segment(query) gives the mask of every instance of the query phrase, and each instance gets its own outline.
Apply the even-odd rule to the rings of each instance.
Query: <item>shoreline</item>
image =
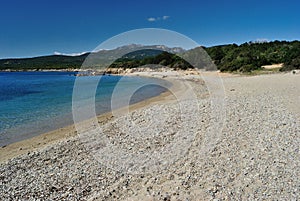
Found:
[[[71,138],[77,136],[76,132],[75,124],[73,123],[57,129],[31,137],[0,147],[0,164],[7,162],[8,160],[27,153],[30,152],[35,151],[40,149],[62,141],[66,141]],[[183,92],[182,85],[174,76],[174,74],[191,75],[197,74],[193,71],[174,71],[158,72],[154,71],[152,72],[139,72],[116,74],[116,76],[139,76],[148,78],[161,79],[166,80],[172,84],[171,88],[175,91],[179,91]],[[166,91],[156,96],[152,97],[129,106],[129,111],[131,112],[135,110],[143,108],[148,107],[156,103],[163,102],[172,101],[174,97],[173,96],[170,91]],[[214,72],[207,71],[201,72],[201,76],[211,77],[216,75],[216,73],[222,78],[243,78],[260,76],[264,76],[267,74],[257,75],[246,75],[227,73],[212,71]],[[101,124],[103,124],[114,119],[113,115],[113,111],[109,111],[111,112],[106,112],[97,116],[98,122]],[[117,112],[124,113],[127,107],[114,110]],[[284,72],[279,73],[269,74],[268,75],[280,75],[289,74]],[[92,120],[86,120],[80,123],[86,124],[85,123]]]
[[[250,76],[228,76],[207,72],[200,76],[179,76],[173,78],[179,88],[173,85],[180,93],[174,92],[174,97],[183,97],[187,99],[173,99],[170,93],[165,96],[144,103],[144,107],[136,110],[131,106],[130,112],[113,117],[109,115],[98,121],[103,123],[102,130],[104,135],[90,122],[83,122],[83,128],[87,131],[75,137],[63,138],[36,148],[33,152],[16,157],[0,165],[1,175],[4,186],[0,195],[5,199],[31,199],[38,198],[57,200],[180,200],[197,200],[201,197],[205,200],[224,199],[262,200],[271,199],[292,200],[298,198],[299,174],[299,117],[300,111],[298,105],[300,92],[297,87],[300,83],[299,75],[285,74]],[[222,96],[208,94],[209,90],[202,80],[208,78],[209,83],[216,81],[220,75],[223,79],[226,107],[222,109],[226,114],[221,131],[211,138],[210,131],[214,122],[219,120],[218,106],[211,104],[212,99],[221,101]],[[185,92],[194,90],[200,111],[195,111],[194,99]],[[179,104],[184,107],[184,112],[180,109]],[[67,130],[57,132],[68,134]],[[166,79],[172,79],[172,76],[167,76]],[[158,72],[156,76],[164,76]]]
[[[0,164],[7,162],[9,160],[21,155],[38,150],[51,145],[62,141],[66,141],[71,138],[77,136],[75,125],[74,123],[68,125],[25,139],[0,147]],[[197,71],[170,71],[160,72],[154,71],[152,72],[134,72],[130,73],[112,74],[118,76],[138,76],[147,78],[162,79],[167,81],[172,84],[171,89],[175,91],[179,91],[184,92],[182,84],[178,81],[174,75],[178,76],[178,74],[185,75],[194,75],[198,73]],[[160,102],[165,102],[170,101],[174,98],[170,91],[166,91],[156,96],[152,97],[129,106],[129,111],[133,111],[142,108],[149,107],[154,104]],[[98,123],[103,124],[109,121],[113,120],[113,111],[109,111],[99,115],[97,115]],[[201,74],[209,77],[213,76],[217,73],[221,77],[242,77],[242,75],[227,73],[223,73],[214,71],[212,72],[208,71],[206,72],[201,72]],[[127,107],[123,108],[120,108],[114,111],[124,113]],[[90,119],[88,120],[84,120],[81,124],[90,124],[86,122],[93,121]]]
[[[7,162],[9,160],[21,155],[31,152],[36,151],[45,147],[58,143],[62,141],[66,141],[71,138],[77,136],[77,133],[74,122],[73,124],[69,125],[44,133],[40,134],[36,136],[25,139],[0,147],[0,164]],[[167,90],[157,96],[152,97],[133,104],[128,107],[130,112],[139,109],[143,108],[148,107],[156,103],[168,101],[172,101],[174,97],[171,92]],[[172,84],[171,89],[175,91],[183,91],[182,86],[179,81],[174,78],[167,78],[158,74],[160,73],[152,72],[157,75],[150,73],[147,74],[138,72],[138,74],[134,73],[126,74],[119,76],[138,76],[159,79],[164,79]],[[101,125],[113,119],[114,120],[113,111],[109,111],[111,112],[106,112],[97,116],[98,123]],[[127,107],[114,110],[117,112],[124,113]],[[91,119],[82,121],[80,124],[89,124],[86,122],[92,121]]]

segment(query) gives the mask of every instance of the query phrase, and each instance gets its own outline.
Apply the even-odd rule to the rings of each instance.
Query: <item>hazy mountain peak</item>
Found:
[[[130,51],[134,51],[146,49],[155,49],[164,51],[172,53],[182,53],[186,51],[186,50],[180,47],[170,47],[163,45],[151,45],[133,44],[129,44],[127,45],[121,46],[114,49],[109,50],[111,51],[115,51],[126,50],[127,52]],[[100,51],[97,52],[101,52],[101,49]]]

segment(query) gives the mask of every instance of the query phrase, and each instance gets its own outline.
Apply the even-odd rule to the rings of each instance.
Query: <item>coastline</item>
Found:
[[[71,124],[64,127],[60,128],[32,137],[0,147],[0,164],[4,163],[8,160],[27,153],[32,152],[51,145],[62,141],[66,141],[71,138],[77,136],[75,125]],[[141,108],[148,107],[156,103],[163,102],[172,101],[174,98],[170,91],[167,91],[162,93],[157,96],[129,105],[129,110],[133,111]],[[154,78],[159,79],[165,79],[173,85],[171,87],[172,91],[178,91],[176,92],[184,91],[183,87],[177,79],[165,77],[167,75],[161,75],[161,73],[154,72],[152,73],[140,73],[120,74],[123,76],[141,76]],[[112,120],[114,117],[111,111],[97,116],[98,121],[100,125]],[[119,113],[124,113],[126,108],[121,108],[115,111]],[[92,120],[86,120],[80,123],[85,123]],[[168,75],[170,73],[166,72]]]
[[[209,131],[211,123],[219,117],[211,104],[212,97],[207,92],[200,76],[183,76],[189,82],[184,86],[179,77],[175,78],[180,88],[179,92],[184,98],[188,89],[194,90],[197,95],[200,111],[196,112],[193,103],[193,99],[186,99],[175,102],[183,105],[185,112],[178,115],[180,111],[172,98],[171,94],[164,99],[158,98],[157,102],[149,101],[142,107],[117,117],[108,116],[102,120],[105,136],[111,143],[97,141],[99,130],[88,126],[87,134],[66,138],[38,148],[33,151],[26,153],[0,164],[1,177],[4,185],[0,193],[4,200],[19,199],[31,199],[38,198],[57,200],[173,200],[215,200],[239,199],[246,200],[268,199],[294,200],[298,198],[299,174],[299,123],[300,113],[298,105],[300,92],[297,87],[300,83],[299,75],[287,74],[279,74],[252,76],[230,76],[208,72],[202,74],[210,81],[214,81],[214,75],[221,76],[223,81],[226,105],[224,109],[226,116],[222,130],[217,138],[210,138]],[[131,172],[123,168],[123,164],[145,167],[145,171]],[[140,153],[150,160],[154,157],[154,163],[143,166],[144,158],[126,157],[131,155],[136,156]],[[173,157],[157,158],[156,152],[169,154]],[[184,137],[194,136],[189,144],[184,144]],[[174,143],[188,149],[182,152],[180,146],[174,146],[168,149],[168,145]],[[172,78],[158,72],[156,76],[166,76],[165,80]],[[137,127],[125,123],[131,120]],[[113,163],[118,159],[125,163]],[[126,153],[116,151],[120,148]],[[184,114],[184,121],[179,117]],[[160,168],[155,170],[157,163]],[[99,157],[104,156],[104,161]]]
[[[16,142],[0,147],[0,164],[7,162],[9,160],[21,155],[29,153],[54,144],[62,141],[66,141],[72,138],[77,136],[75,125],[71,124],[45,133],[42,133],[36,136]],[[183,94],[186,88],[177,79],[174,75],[178,76],[178,72],[174,71],[163,71],[165,72],[158,71],[146,72],[140,71],[142,72],[135,72],[115,74],[121,76],[138,76],[150,78],[161,79],[166,80],[172,84],[171,89],[180,93]],[[157,96],[135,103],[129,106],[129,110],[132,111],[151,106],[156,103],[165,103],[174,100],[174,96],[172,95],[170,91],[166,91]],[[212,71],[213,72],[207,71],[208,72],[203,71],[201,74],[207,77],[213,77],[217,74],[222,78],[243,78],[259,76],[266,76],[266,74],[258,75],[246,75],[227,73]],[[111,110],[110,112],[106,112],[97,116],[99,124],[103,124],[113,120],[114,118]],[[197,75],[197,72],[193,71],[179,71],[179,74],[184,75]],[[127,108],[121,108],[116,110],[116,112],[121,113],[125,113]],[[282,73],[267,74],[270,75],[283,75],[288,73]],[[86,120],[82,122],[83,124],[87,122],[92,120]],[[54,71],[60,71],[59,69]]]
[[[66,141],[71,138],[77,136],[75,125],[71,124],[54,130],[31,137],[0,147],[0,164],[8,161],[8,160],[27,153],[35,151],[62,141]],[[160,71],[146,72],[143,71],[139,72],[134,72],[117,74],[115,75],[122,76],[139,76],[149,78],[162,79],[166,80],[172,84],[171,89],[180,93],[183,94],[186,88],[177,79],[174,75],[178,77],[178,73],[182,75],[197,75],[198,72],[192,71]],[[172,101],[174,98],[170,91],[166,91],[157,96],[135,103],[129,106],[129,110],[133,111],[141,108],[148,107],[156,103]],[[249,77],[249,75],[245,75],[226,73],[203,71],[201,74],[208,77],[214,77],[217,73],[221,78],[234,77]],[[114,118],[111,110],[110,112],[106,112],[97,116],[98,122],[101,124],[103,124],[114,119]],[[116,111],[120,113],[125,113],[125,108],[121,108]],[[84,123],[92,120],[86,120],[81,123],[85,124]],[[59,69],[54,71],[60,71]]]

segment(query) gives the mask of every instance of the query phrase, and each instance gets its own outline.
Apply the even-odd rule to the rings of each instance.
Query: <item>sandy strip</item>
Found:
[[[269,65],[262,66],[262,68],[269,69],[277,69],[282,68],[284,64],[282,62],[281,64],[277,64]]]

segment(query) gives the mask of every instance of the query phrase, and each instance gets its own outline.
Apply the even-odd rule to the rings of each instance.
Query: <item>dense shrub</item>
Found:
[[[266,65],[284,63],[284,66],[281,70],[299,69],[300,47],[300,42],[298,41],[289,42],[285,41],[275,41],[273,42],[260,43],[256,43],[250,42],[239,45],[225,45],[206,48],[205,49],[217,66],[221,71],[239,71],[243,72],[256,70],[261,68],[261,66]]]

